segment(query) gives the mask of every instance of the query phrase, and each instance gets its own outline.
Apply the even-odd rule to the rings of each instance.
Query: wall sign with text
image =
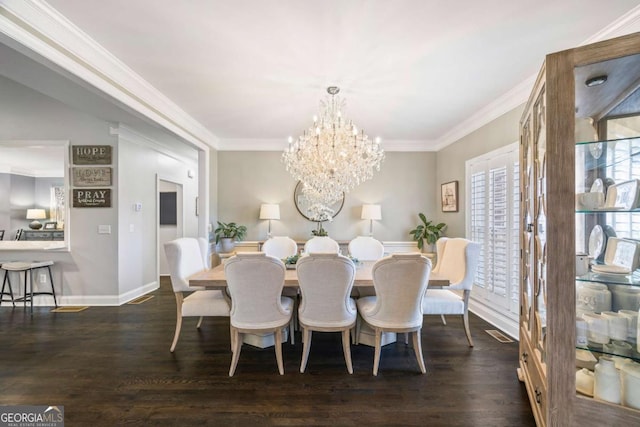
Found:
[[[108,145],[74,145],[72,148],[72,153],[73,163],[76,165],[110,165],[112,162],[112,147]]]
[[[112,167],[72,167],[72,185],[76,187],[95,187],[108,186],[112,185]]]
[[[73,207],[111,207],[111,189],[109,188],[74,189],[73,190]]]

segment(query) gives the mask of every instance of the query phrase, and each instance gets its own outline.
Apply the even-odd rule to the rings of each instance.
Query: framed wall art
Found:
[[[441,198],[442,212],[458,212],[458,181],[452,181],[445,183],[441,184]]]

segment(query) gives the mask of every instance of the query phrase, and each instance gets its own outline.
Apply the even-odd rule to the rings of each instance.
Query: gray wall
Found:
[[[113,161],[112,208],[71,208],[66,230],[70,235],[70,251],[18,251],[3,249],[0,253],[0,261],[45,259],[55,261],[54,280],[63,304],[119,304],[157,287],[158,243],[156,239],[157,229],[156,182],[158,175],[162,175],[189,188],[185,195],[185,235],[197,236],[197,219],[195,215],[195,200],[199,180],[187,178],[187,169],[198,170],[194,149],[182,150],[181,154],[190,152],[193,162],[173,153],[162,153],[152,147],[156,140],[145,133],[128,139],[110,133],[110,129],[114,124],[84,113],[4,77],[0,77],[0,140],[68,140],[73,145],[109,145],[113,147]],[[111,226],[111,234],[98,234],[98,225]],[[142,203],[143,209],[136,213],[132,206],[137,202]]]
[[[442,212],[438,209],[437,218],[439,222],[445,222],[447,226],[446,235],[454,237],[465,237],[466,192],[465,171],[465,161],[517,141],[519,141],[519,121],[524,109],[524,104],[510,111],[448,146],[437,153],[437,172],[435,181],[438,185],[437,192],[437,203],[439,204],[440,191],[439,184],[457,180],[459,184],[458,207],[458,212]]]
[[[347,194],[344,208],[332,223],[324,223],[331,236],[339,240],[346,240],[368,232],[368,222],[360,219],[360,208],[363,203],[378,203],[382,205],[382,221],[374,221],[374,236],[383,241],[411,241],[408,231],[418,224],[417,212],[422,212],[430,219],[447,224],[446,235],[453,237],[465,236],[466,191],[465,174],[465,161],[519,140],[519,121],[525,105],[519,106],[436,153],[428,152],[387,152],[381,171],[375,174],[373,179],[363,184]],[[286,171],[280,159],[281,152],[236,152],[224,151],[217,153],[217,165],[212,164],[213,175],[218,182],[218,217],[223,222],[235,221],[248,227],[247,240],[262,240],[266,238],[267,222],[258,219],[260,203],[280,203],[281,221],[272,221],[273,235],[289,235],[295,239],[306,240],[316,225],[304,219],[297,211],[293,203],[293,193],[296,183]],[[457,180],[459,185],[459,212],[447,213],[441,211],[440,198],[440,184]],[[212,196],[212,211],[215,216],[214,200]]]
[[[417,212],[423,212],[429,218],[435,218],[440,207],[433,202],[437,199],[436,191],[436,154],[431,152],[388,152],[379,172],[375,173],[373,179],[361,185],[346,195],[344,207],[332,222],[323,224],[330,236],[338,240],[349,240],[358,235],[368,234],[369,222],[360,218],[362,203],[382,204],[382,221],[374,221],[374,237],[384,241],[407,241],[411,239],[408,233],[418,222]],[[248,226],[247,240],[262,240],[266,238],[268,224],[266,220],[258,220],[261,203],[280,203],[281,219],[272,221],[272,231],[274,235],[288,235],[297,240],[307,240],[317,225],[307,220],[298,213],[293,202],[293,194],[296,183],[282,164],[280,152],[217,152],[218,216],[223,223],[232,221]]]

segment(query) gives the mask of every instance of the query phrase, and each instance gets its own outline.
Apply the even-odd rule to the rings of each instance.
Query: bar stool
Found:
[[[11,282],[7,283],[8,279],[8,273],[5,269],[4,274],[4,276],[2,285],[2,289],[0,293],[0,305],[4,302],[12,302],[14,308],[15,306],[15,301],[12,288],[10,283]],[[8,283],[8,292],[5,292],[5,287]],[[11,299],[5,299],[5,295],[9,295]],[[0,263],[0,271],[2,268],[2,263]]]
[[[11,262],[3,263],[1,268],[5,270],[5,277],[3,281],[3,287],[2,292],[4,292],[4,282],[6,281],[9,286],[14,307],[16,302],[24,302],[26,308],[26,303],[30,302],[31,314],[33,314],[33,297],[36,295],[49,295],[53,296],[55,306],[58,307],[55,292],[51,270],[50,267],[55,263],[52,261],[35,261],[31,262]],[[40,269],[45,267],[48,271],[51,287],[51,292],[33,292],[34,276],[34,270]],[[19,298],[13,298],[13,294],[9,274],[11,271],[16,272],[24,272],[24,296]],[[27,277],[28,273],[30,277],[29,293],[27,293]]]

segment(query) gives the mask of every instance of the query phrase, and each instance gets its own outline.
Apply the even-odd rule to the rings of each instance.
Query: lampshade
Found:
[[[376,220],[381,220],[381,205],[373,204],[363,204],[362,207],[361,219]]]
[[[44,209],[27,209],[26,219],[36,220],[41,219],[46,219],[46,213]]]
[[[273,219],[280,220],[280,210],[278,204],[262,204],[260,210],[259,219],[269,219],[269,220]]]

